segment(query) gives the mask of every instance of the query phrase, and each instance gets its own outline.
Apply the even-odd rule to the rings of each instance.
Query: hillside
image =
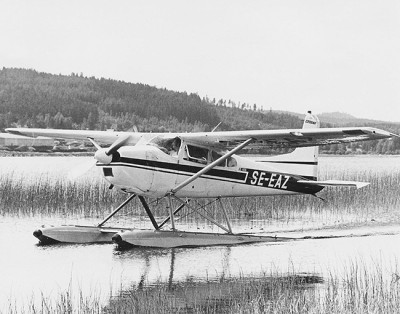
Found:
[[[141,131],[154,132],[171,132],[211,131],[220,122],[219,130],[267,129],[288,128],[300,128],[304,114],[273,111],[261,111],[247,104],[237,105],[230,101],[202,99],[196,94],[190,94],[162,89],[139,83],[129,83],[109,79],[90,77],[74,74],[68,75],[56,75],[24,69],[3,68],[0,72],[0,129],[19,126],[47,128],[90,129],[106,130],[110,128],[123,131],[131,130],[136,127]],[[372,142],[342,146],[324,147],[324,152],[340,153],[357,152],[400,153],[400,144],[397,139],[393,141]],[[353,125],[367,125],[379,127],[400,134],[400,124],[368,120],[360,120],[350,116],[323,114],[319,116],[323,127]]]
[[[208,100],[202,99],[196,94],[190,94],[162,89],[143,84],[136,84],[102,78],[86,77],[82,75],[72,74],[70,76],[42,73],[32,70],[3,68],[0,72],[0,129],[14,125],[47,128],[98,129],[102,130],[110,128],[122,130],[128,130],[134,126],[143,131],[197,131],[210,130],[222,121],[221,129],[266,128],[298,127],[300,124],[296,118],[274,113],[266,116],[259,112],[237,109],[228,109],[224,106],[219,106]]]
[[[358,118],[346,113],[338,112],[332,112],[330,113],[322,113],[318,115],[319,119],[323,122],[332,124],[333,126],[337,126],[372,125],[393,125],[393,127],[400,126],[400,122],[396,123],[397,122],[388,122],[380,120],[366,119]]]

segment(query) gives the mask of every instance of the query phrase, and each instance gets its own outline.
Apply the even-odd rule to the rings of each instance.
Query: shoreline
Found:
[[[68,151],[62,152],[63,151],[57,152],[34,152],[30,151],[24,152],[16,151],[0,150],[0,157],[45,157],[49,156],[50,157],[58,157],[79,156],[83,157],[87,156],[90,157],[94,155],[95,152],[89,151],[82,152],[76,151],[66,152]],[[360,157],[364,156],[385,157],[389,157],[387,156],[393,157],[400,156],[400,154],[372,154],[374,153],[366,154],[328,154],[320,153],[318,157]],[[265,155],[259,154],[237,154],[246,157],[263,156]]]

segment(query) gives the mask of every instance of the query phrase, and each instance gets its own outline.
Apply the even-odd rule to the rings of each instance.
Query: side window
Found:
[[[187,145],[187,152],[189,160],[192,161],[204,164],[206,164],[208,159],[208,149],[191,145]]]
[[[222,155],[214,151],[212,151],[210,152],[210,156],[211,160],[209,161],[213,162],[220,158],[221,156],[222,158]],[[221,162],[216,166],[225,167],[226,165],[226,161],[223,161]]]
[[[234,158],[230,157],[227,159],[227,167],[235,167],[237,166],[237,162]]]
[[[216,161],[218,159],[223,156],[223,155],[216,152],[215,151],[200,147],[191,145],[187,145],[186,148],[187,156],[189,161],[205,164]],[[237,162],[233,157],[229,157],[228,159],[219,163],[218,166],[223,167],[235,167],[237,166]]]
[[[237,166],[237,162],[233,157],[229,157],[227,160],[223,161],[222,162],[218,164],[218,166],[223,167],[235,167]],[[214,151],[211,151],[211,162],[212,162],[222,157],[222,155]]]
[[[222,155],[214,151],[211,151],[211,162],[212,162],[220,158],[221,156],[222,158]]]

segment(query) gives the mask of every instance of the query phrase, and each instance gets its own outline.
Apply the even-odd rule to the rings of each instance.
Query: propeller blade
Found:
[[[113,154],[115,152],[121,147],[129,141],[130,137],[130,135],[126,135],[117,139],[105,152],[105,154],[109,156]]]
[[[94,145],[97,150],[101,149],[101,146],[97,143],[95,142],[93,138],[88,137],[88,140]]]

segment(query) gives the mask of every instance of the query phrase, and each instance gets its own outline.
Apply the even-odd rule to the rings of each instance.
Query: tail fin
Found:
[[[291,153],[274,156],[266,157],[256,160],[258,161],[273,164],[274,168],[282,169],[282,172],[287,172],[294,173],[310,180],[317,180],[318,162],[318,146],[311,147],[305,147],[297,148]],[[309,110],[305,117],[303,125],[303,129],[318,128],[320,127],[320,123],[318,117],[312,114]]]

